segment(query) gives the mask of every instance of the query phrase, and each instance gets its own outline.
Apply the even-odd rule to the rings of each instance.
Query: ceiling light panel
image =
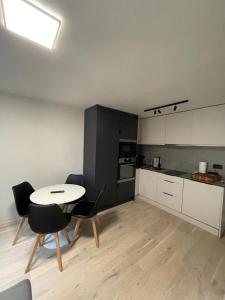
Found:
[[[11,31],[15,33],[33,41],[46,47],[52,49],[58,33],[61,22],[56,18],[48,13],[37,7],[31,3],[24,0],[2,0],[3,11],[5,24],[6,28]]]

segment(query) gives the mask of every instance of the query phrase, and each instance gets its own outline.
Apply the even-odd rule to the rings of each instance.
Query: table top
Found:
[[[71,202],[76,200],[80,198],[84,195],[86,191],[85,188],[79,185],[69,184],[61,184],[57,185],[54,185],[41,188],[32,193],[30,197],[30,200],[34,203],[42,205],[57,204],[63,204]],[[53,191],[62,191],[64,192],[56,193],[50,193]]]

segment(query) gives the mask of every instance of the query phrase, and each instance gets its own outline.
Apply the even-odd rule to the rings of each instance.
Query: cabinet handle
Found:
[[[173,197],[173,195],[165,192],[163,192],[164,194],[168,196]]]
[[[175,183],[169,180],[163,180],[166,182],[171,183]]]

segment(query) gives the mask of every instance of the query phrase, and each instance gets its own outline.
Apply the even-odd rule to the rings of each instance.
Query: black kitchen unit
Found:
[[[129,160],[129,157],[122,158],[129,161],[120,162],[119,158],[120,148],[122,144],[129,147],[129,143],[132,143],[132,155],[136,156],[135,152],[137,136],[137,125],[138,119],[137,115],[131,114],[98,105],[96,105],[85,110],[84,139],[84,177],[87,188],[92,191],[93,186],[96,191],[99,190],[102,184],[106,183],[108,187],[104,201],[98,209],[103,210],[126,202],[134,198],[135,188],[135,178],[134,162]],[[122,175],[124,180],[118,180]],[[129,179],[129,175],[133,177],[133,180]],[[129,151],[130,149],[126,147],[124,149]]]

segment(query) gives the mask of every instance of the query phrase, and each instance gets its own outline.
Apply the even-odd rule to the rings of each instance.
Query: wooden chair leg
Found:
[[[13,241],[12,245],[15,245],[21,231],[26,218],[24,217],[23,216],[17,229],[17,231],[15,237]]]
[[[76,239],[76,236],[78,232],[80,225],[82,221],[81,219],[78,219],[76,223],[74,231],[73,236],[71,243],[71,248],[74,244]]]
[[[63,270],[61,255],[60,250],[60,245],[59,240],[58,233],[55,233],[54,236],[55,236],[56,244],[56,250],[57,258],[58,266],[61,273]]]
[[[92,222],[92,226],[94,237],[95,237],[96,247],[99,248],[99,239],[96,227],[96,221],[94,217],[91,221]]]
[[[30,267],[32,263],[33,258],[36,252],[38,246],[40,242],[41,235],[39,233],[36,238],[35,244],[34,244],[31,255],[28,262],[27,266],[25,270],[25,274],[26,273],[30,271]]]
[[[45,238],[45,235],[44,235],[40,237],[39,244],[40,247],[43,246]]]
[[[98,224],[100,224],[100,217],[98,213],[95,218]]]
[[[65,238],[66,237],[68,244],[70,244],[70,240],[66,227],[63,231],[64,233]]]

